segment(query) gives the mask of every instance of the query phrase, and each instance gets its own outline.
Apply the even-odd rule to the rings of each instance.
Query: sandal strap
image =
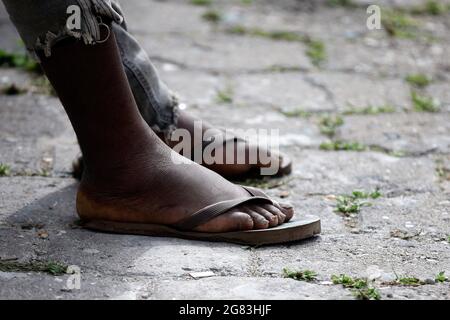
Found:
[[[206,207],[196,212],[190,216],[184,219],[173,225],[174,228],[184,231],[192,230],[197,227],[208,222],[222,214],[223,214],[234,208],[243,204],[252,203],[273,204],[273,201],[260,191],[256,189],[247,187],[242,187],[251,195],[247,197],[229,200],[219,202]]]

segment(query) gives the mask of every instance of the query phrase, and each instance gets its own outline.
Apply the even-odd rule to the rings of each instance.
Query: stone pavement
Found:
[[[450,299],[450,282],[434,282],[437,273],[450,276],[450,48],[449,1],[401,1],[369,1],[257,0],[251,1],[213,0],[211,5],[196,5],[187,0],[128,0],[122,2],[130,28],[151,56],[165,81],[178,92],[190,111],[218,125],[234,128],[279,128],[283,150],[295,159],[295,171],[291,177],[276,181],[248,182],[267,188],[269,195],[286,198],[294,204],[298,213],[316,214],[322,218],[323,234],[315,239],[288,245],[253,248],[226,244],[95,233],[78,227],[74,204],[77,182],[70,177],[71,163],[78,151],[75,136],[58,100],[52,96],[42,78],[17,68],[0,68],[0,154],[0,248],[0,298],[99,299],[266,299],[353,299],[355,292],[331,281],[332,274],[375,279],[370,285],[377,289],[382,299]],[[9,51],[18,49],[18,37],[0,7],[0,48]],[[383,30],[368,30],[366,23],[368,2],[383,5]],[[67,281],[71,276],[58,271],[69,264],[81,268],[81,290],[68,290]],[[316,281],[305,282],[282,277],[284,268],[317,272]],[[347,196],[356,190],[381,192],[366,200]],[[190,273],[212,271],[214,277],[193,280]],[[12,83],[23,92],[8,96]]]

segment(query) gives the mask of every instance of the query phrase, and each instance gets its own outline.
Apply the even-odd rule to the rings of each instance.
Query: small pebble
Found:
[[[281,193],[280,191],[279,197],[284,199],[285,198],[289,197],[290,196],[290,192],[288,191],[282,191]]]
[[[50,236],[49,235],[46,231],[42,230],[38,232],[38,236],[42,239],[46,239]]]
[[[84,249],[83,252],[90,254],[96,254],[100,252],[99,250],[93,249]]]
[[[194,278],[195,279],[200,279],[210,277],[214,277],[215,275],[215,273],[211,271],[208,271],[204,272],[200,272],[190,273],[190,276]]]

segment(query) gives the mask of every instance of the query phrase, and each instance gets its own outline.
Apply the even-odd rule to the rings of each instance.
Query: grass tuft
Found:
[[[373,199],[377,199],[381,197],[382,195],[382,194],[378,188],[373,191],[368,193],[368,192],[363,191],[359,190],[354,190],[352,193],[353,198],[358,199],[366,199],[370,198]]]
[[[0,66],[8,67],[17,68],[32,72],[42,73],[41,69],[38,63],[25,54],[8,52],[4,50],[0,50]]]
[[[0,260],[0,271],[5,272],[40,272],[47,273],[53,275],[61,275],[66,273],[67,266],[61,263],[57,262],[50,261],[46,262],[38,261],[25,262],[21,262],[9,260]]]
[[[314,281],[317,279],[317,275],[319,275],[314,271],[309,270],[297,271],[293,271],[286,268],[284,268],[283,271],[283,276],[286,278],[290,278],[299,281],[304,281],[309,282]]]
[[[364,300],[380,300],[381,296],[377,289],[370,286],[368,280],[363,278],[353,278],[347,275],[342,274],[338,276],[334,274],[331,278],[333,284],[339,284],[347,288],[351,289],[352,293],[357,299]]]
[[[359,152],[367,150],[366,146],[357,142],[334,141],[333,141],[329,142],[325,142],[321,144],[319,148],[322,150],[327,151],[354,151]]]
[[[2,163],[0,163],[0,177],[5,176],[9,176],[11,173],[10,166],[6,164]]]
[[[280,112],[287,117],[292,117],[307,118],[311,117],[311,112],[306,111],[300,108],[292,110],[281,110]]]
[[[306,54],[309,58],[312,64],[318,67],[322,65],[322,64],[326,59],[327,55],[326,54],[326,49],[325,45],[322,41],[316,40],[311,40],[306,42],[307,47]]]
[[[359,213],[361,209],[365,204],[365,202],[361,202],[351,197],[345,196],[339,196],[335,199],[337,200],[336,211],[337,211],[346,215],[352,214],[355,213]]]
[[[353,8],[357,7],[357,3],[356,5],[352,0],[328,0],[327,3],[329,6],[338,7]]]
[[[228,32],[237,35],[244,35],[260,37],[266,38],[278,41],[296,42],[300,42],[305,44],[307,48],[305,53],[309,58],[312,64],[319,67],[327,58],[326,53],[326,46],[322,41],[318,40],[311,39],[310,37],[294,32],[285,30],[269,31],[258,28],[247,28],[241,25],[237,25],[228,29]]]
[[[352,292],[355,297],[356,298],[360,300],[379,300],[381,299],[381,295],[377,289],[376,288],[372,288],[366,287],[368,288],[357,289]]]
[[[421,95],[414,91],[411,94],[414,110],[418,112],[437,112],[441,109],[440,108],[439,102],[435,99],[425,96]]]
[[[367,206],[371,206],[372,204],[368,202],[360,200],[372,199],[376,199],[381,198],[382,194],[378,188],[373,191],[369,192],[358,190],[354,190],[351,195],[341,195],[336,198],[337,203],[336,206],[336,211],[348,216],[352,214],[359,213],[362,207]]]
[[[194,5],[203,6],[208,6],[212,4],[212,0],[190,0],[190,3]]]
[[[450,7],[445,8],[445,5],[434,0],[428,0],[425,4],[412,8],[411,13],[411,14],[420,15],[427,14],[436,16],[441,15],[445,13],[450,10]]]
[[[399,284],[405,286],[419,286],[423,284],[423,281],[415,277],[400,277],[395,281]]]
[[[449,281],[448,276],[447,278],[444,271],[442,272],[440,272],[436,275],[435,280],[436,283],[440,283],[447,282]]]
[[[342,117],[338,116],[325,116],[320,120],[319,127],[321,133],[331,138],[335,136],[336,132],[337,129],[344,124],[344,121]]]
[[[343,112],[346,115],[350,115],[354,114],[361,115],[374,115],[384,113],[391,113],[395,112],[396,108],[394,106],[390,105],[374,106],[370,105],[362,108],[358,108],[352,107]]]
[[[399,10],[384,10],[382,13],[382,24],[384,28],[389,35],[393,37],[408,38],[416,38],[418,29],[418,22],[406,13]]]
[[[230,104],[234,101],[233,94],[234,96],[234,91],[232,87],[231,86],[227,86],[225,89],[219,90],[217,91],[216,100],[219,103],[226,104]]]
[[[227,30],[228,32],[233,34],[255,36],[267,38],[274,40],[293,42],[304,42],[308,40],[302,35],[295,32],[289,31],[280,30],[276,31],[269,31],[263,30],[259,28],[247,28],[240,25],[236,25]]]
[[[219,23],[222,19],[222,17],[221,13],[215,10],[210,10],[206,12],[202,15],[202,17],[203,19],[209,22],[215,23]]]
[[[420,88],[424,88],[428,86],[431,82],[431,80],[427,75],[421,74],[410,74],[412,75],[408,75],[405,79],[408,83],[416,87]]]

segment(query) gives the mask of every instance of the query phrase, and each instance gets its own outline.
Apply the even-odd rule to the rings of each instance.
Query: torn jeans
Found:
[[[101,38],[101,27],[107,28],[115,34],[125,72],[140,112],[144,119],[154,131],[164,134],[167,139],[176,126],[178,110],[178,103],[175,96],[160,79],[156,70],[149,57],[136,40],[128,31],[122,11],[118,3],[112,0],[2,0],[8,12],[11,19],[30,53],[37,57],[34,53],[38,51],[44,51],[45,55],[50,57],[52,48],[58,41],[68,38],[75,38],[88,44],[94,45],[105,40]],[[79,29],[71,28],[68,20],[71,6],[75,6],[80,16]]]

